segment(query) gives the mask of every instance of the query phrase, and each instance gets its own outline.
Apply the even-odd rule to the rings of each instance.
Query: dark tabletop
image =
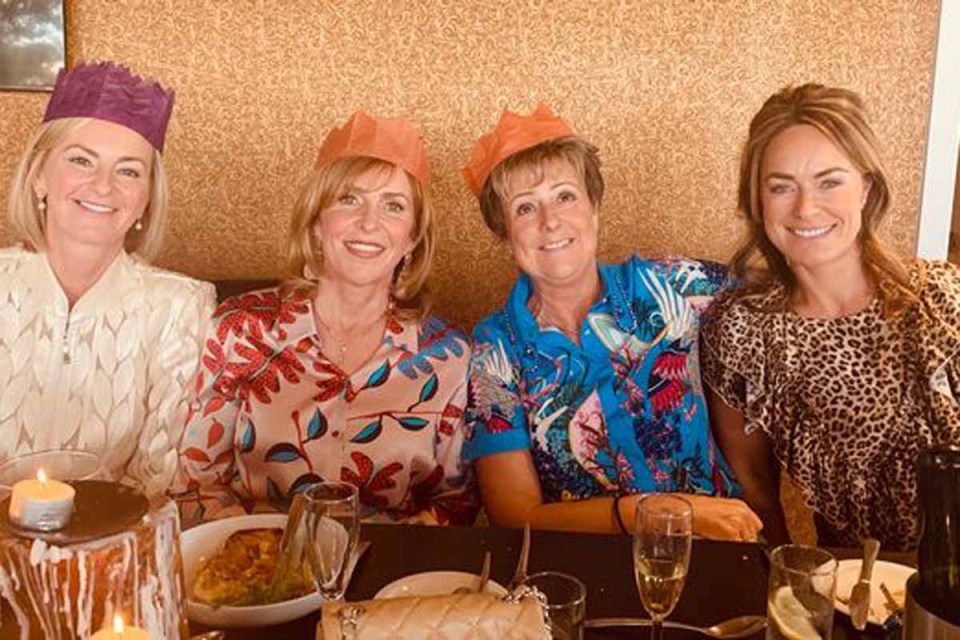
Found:
[[[507,529],[364,524],[360,538],[373,544],[359,562],[345,598],[349,601],[369,599],[383,586],[398,578],[421,571],[444,570],[479,571],[484,550],[492,551],[491,579],[505,585],[510,581],[518,558],[523,531]],[[755,544],[695,540],[687,581],[679,603],[669,619],[703,627],[738,615],[765,614],[768,571],[765,551]],[[577,575],[587,586],[587,617],[630,616],[647,617],[639,599],[634,581],[630,539],[622,536],[541,531],[533,531],[528,573],[549,569]],[[228,640],[314,639],[319,612],[290,624],[229,631]],[[649,638],[648,628],[590,630],[586,638]],[[835,615],[834,640],[862,637],[877,638],[883,634],[854,632],[845,615]],[[666,640],[703,638],[683,631],[665,630]],[[907,554],[881,554],[881,557],[912,565],[913,557]],[[857,557],[856,550],[833,550],[839,558]],[[198,625],[191,626],[194,634],[207,629]]]
[[[364,525],[360,537],[373,545],[360,560],[346,595],[347,600],[369,599],[382,587],[395,579],[420,571],[443,570],[479,571],[484,549],[492,552],[491,578],[502,584],[508,584],[516,564],[522,537],[522,531],[496,528],[435,527],[399,525]],[[630,539],[622,536],[533,531],[528,573],[549,569],[574,574],[587,585],[587,617],[626,616],[646,616],[639,599],[634,581]],[[684,594],[669,619],[700,625],[709,624],[737,615],[764,613],[767,581],[765,555],[757,545],[696,540]],[[227,637],[232,640],[292,638],[314,638],[318,613],[286,625],[230,631]],[[648,638],[649,629],[593,631],[589,638]],[[688,635],[679,632],[666,634],[666,638],[680,638]],[[205,629],[196,624],[192,626],[194,634]]]

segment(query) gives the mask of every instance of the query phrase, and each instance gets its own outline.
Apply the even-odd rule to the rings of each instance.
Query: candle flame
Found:
[[[42,484],[46,486],[47,480],[47,476],[43,468],[40,468],[37,472],[36,476],[38,481]]]
[[[124,633],[124,623],[121,615],[114,615],[113,626],[114,633],[119,635]]]

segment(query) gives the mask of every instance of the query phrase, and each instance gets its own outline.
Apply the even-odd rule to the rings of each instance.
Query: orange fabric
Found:
[[[470,159],[463,171],[468,187],[475,196],[479,196],[484,184],[496,166],[510,156],[549,140],[575,135],[573,129],[562,119],[554,115],[548,105],[542,103],[528,116],[522,116],[505,109],[493,131],[481,137],[476,143]]]
[[[328,134],[319,151],[316,164],[320,165],[327,164],[344,157],[358,156],[371,157],[387,161],[399,166],[418,179],[422,185],[428,184],[430,179],[429,163],[424,142],[418,126],[414,124],[404,117],[386,118],[377,118],[369,115],[361,110],[354,113],[344,126],[334,129]]]

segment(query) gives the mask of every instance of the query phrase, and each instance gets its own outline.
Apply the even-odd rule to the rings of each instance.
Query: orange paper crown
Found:
[[[479,195],[486,181],[497,165],[507,158],[519,152],[550,140],[574,135],[572,128],[562,119],[554,115],[548,105],[542,103],[528,116],[522,116],[505,109],[498,123],[493,131],[481,137],[476,143],[470,159],[463,172],[468,186],[475,196]]]
[[[418,127],[404,117],[388,118],[374,118],[361,110],[354,113],[343,127],[333,129],[327,136],[320,148],[317,159],[317,165],[327,164],[343,157],[359,156],[377,158],[394,164],[402,168],[415,177],[424,185],[428,184],[430,176],[429,165],[424,142]]]

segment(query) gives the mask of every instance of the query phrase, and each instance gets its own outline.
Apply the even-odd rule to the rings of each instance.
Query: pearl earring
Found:
[[[143,227],[142,219],[138,218],[134,226],[135,231],[140,231],[144,228]]]

